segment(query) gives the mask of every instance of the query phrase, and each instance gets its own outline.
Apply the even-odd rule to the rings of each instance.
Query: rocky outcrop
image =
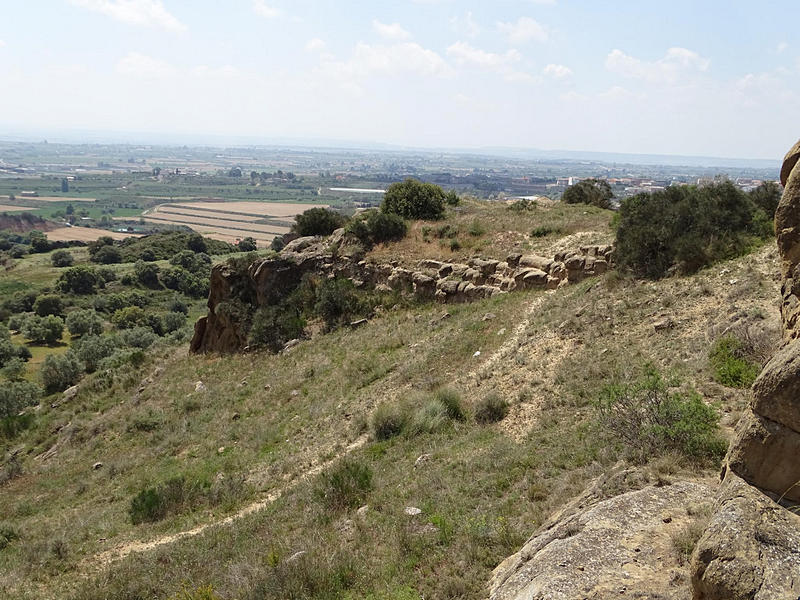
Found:
[[[785,344],[765,366],[753,386],[753,401],[737,425],[736,435],[725,461],[722,490],[715,515],[697,546],[692,560],[694,597],[698,600],[723,600],[785,598],[795,600],[800,596],[800,516],[784,507],[800,501],[800,349],[800,172],[800,141],[786,155],[781,173],[784,192],[776,213],[775,224],[782,264],[782,295],[781,312]]]
[[[800,595],[800,517],[783,508],[732,472],[728,471],[722,486],[714,516],[695,549],[692,580],[695,599],[707,599],[796,600]]]
[[[444,262],[428,259],[419,262],[416,269],[407,269],[395,263],[378,264],[363,260],[359,246],[350,244],[341,228],[327,238],[315,237],[300,237],[288,243],[278,257],[258,260],[244,268],[223,264],[214,266],[211,273],[208,314],[198,320],[190,347],[191,352],[233,352],[245,349],[247,342],[246,320],[258,307],[277,304],[300,285],[305,274],[312,273],[325,277],[347,277],[357,286],[412,295],[420,301],[436,301],[446,303],[469,302],[516,290],[537,289],[552,289],[562,285],[579,281],[588,276],[604,272],[612,256],[612,246],[587,246],[552,259],[531,255],[513,254],[503,261],[472,258],[465,264]]]
[[[689,594],[685,569],[675,548],[674,539],[681,536],[709,507],[709,498],[713,493],[710,487],[698,483],[680,482],[672,485],[648,487],[585,506],[586,498],[541,528],[518,553],[507,559],[495,569],[490,585],[490,600],[575,600],[616,598],[687,599]]]

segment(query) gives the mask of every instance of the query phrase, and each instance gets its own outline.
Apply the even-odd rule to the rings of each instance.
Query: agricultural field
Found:
[[[295,215],[311,208],[325,206],[319,204],[235,201],[233,202],[184,202],[173,204],[162,204],[145,212],[142,217],[145,222],[159,224],[186,226],[208,237],[233,243],[246,237],[253,237],[259,246],[268,246],[273,238],[289,231]]]
[[[90,242],[98,239],[104,236],[110,237],[115,240],[121,240],[130,237],[136,237],[135,234],[113,231],[95,228],[79,227],[63,227],[48,231],[47,236],[50,241],[75,241]]]
[[[15,201],[19,201],[50,202],[96,202],[96,198],[75,197],[61,196],[35,196],[33,197],[16,197]],[[0,196],[0,200],[8,201],[10,200],[10,196]]]
[[[0,212],[5,212],[24,211],[28,210],[29,207],[0,204]]]

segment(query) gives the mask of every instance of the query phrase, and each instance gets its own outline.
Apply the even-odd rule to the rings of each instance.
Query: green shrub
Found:
[[[443,218],[444,212],[445,194],[441,187],[434,184],[422,182],[408,177],[405,181],[391,184],[386,190],[381,207],[381,212],[396,214],[407,219],[416,219],[437,220]]]
[[[189,311],[188,306],[179,296],[175,295],[170,301],[167,306],[167,310],[170,312],[180,313],[184,315],[188,315]]]
[[[714,262],[739,255],[751,248],[755,240],[772,234],[764,226],[763,211],[757,210],[751,199],[728,181],[706,186],[671,186],[665,190],[647,194],[640,194],[623,200],[616,216],[616,258],[620,267],[629,270],[638,276],[653,278],[663,277],[670,272],[692,273]]]
[[[134,348],[147,349],[155,342],[158,336],[150,328],[139,326],[124,330],[119,333],[119,337],[121,341],[125,346]]]
[[[488,424],[498,422],[504,419],[508,413],[509,409],[508,403],[495,392],[491,392],[485,396],[480,400],[475,408],[475,421],[481,424]]]
[[[73,345],[73,349],[77,357],[84,365],[87,372],[92,373],[97,370],[101,361],[110,356],[119,348],[120,341],[116,336],[106,335],[88,335],[79,339]]]
[[[38,297],[37,298],[34,304],[34,313],[42,317],[50,315],[58,316],[62,316],[64,308],[63,302],[60,296],[56,295],[45,294]]]
[[[202,237],[198,234],[178,231],[171,231],[153,234],[139,238],[128,238],[120,242],[119,246],[123,254],[124,262],[135,262],[140,259],[150,261],[171,259],[183,251],[190,251],[194,253],[205,253],[209,255],[221,255],[238,251],[236,247],[229,243]]]
[[[84,366],[80,361],[74,351],[70,350],[61,355],[48,354],[43,363],[40,372],[40,376],[46,392],[51,393],[62,391],[78,382],[84,370]]]
[[[781,187],[775,181],[764,181],[762,184],[748,193],[751,200],[756,206],[762,210],[769,221],[774,221],[775,213],[782,195]]]
[[[742,341],[737,337],[730,335],[719,338],[710,350],[709,357],[715,380],[725,386],[737,388],[749,388],[753,383],[761,370],[761,366],[749,360]]]
[[[0,527],[0,550],[4,549],[12,542],[19,539],[20,537],[17,531],[11,526],[3,523]]]
[[[478,219],[474,219],[467,231],[471,236],[478,237],[484,235],[486,232],[486,228]]]
[[[458,206],[460,203],[460,198],[457,193],[453,190],[448,190],[445,194],[445,201],[447,205],[454,206]]]
[[[379,441],[386,440],[399,435],[404,432],[410,421],[408,410],[403,406],[397,403],[381,403],[374,411],[371,416],[370,423],[374,437]]]
[[[364,503],[373,486],[372,480],[373,474],[369,466],[353,458],[344,458],[332,466],[324,470],[318,477],[314,490],[316,496],[326,509],[336,511],[358,507]]]
[[[42,394],[41,388],[37,385],[33,383],[25,381],[8,381],[4,382],[0,382],[0,419],[5,419],[15,416],[27,407],[37,404]]]
[[[606,209],[611,208],[611,201],[614,196],[610,186],[605,180],[600,180],[591,178],[579,182],[567,188],[562,195],[562,202],[570,204],[580,203],[595,206]]]
[[[101,371],[116,371],[128,365],[134,368],[140,367],[145,361],[147,356],[143,349],[136,348],[130,348],[126,349],[117,349],[110,355],[100,360],[96,370]]]
[[[98,275],[93,268],[83,265],[79,265],[65,270],[61,275],[57,283],[58,288],[63,292],[79,294],[94,294],[99,281]]]
[[[554,227],[543,225],[542,226],[538,226],[531,231],[531,236],[536,238],[545,237],[551,234],[559,234],[564,232],[560,227]]]
[[[174,266],[182,268],[194,274],[201,274],[205,276],[209,275],[211,265],[212,261],[210,256],[203,252],[199,253],[187,250],[184,250],[171,257],[169,262]]]
[[[369,247],[375,244],[402,239],[405,235],[407,230],[406,224],[402,217],[396,214],[386,213],[376,210],[369,210],[350,220],[345,227],[347,233],[357,238],[364,246]]]
[[[350,321],[362,310],[363,306],[358,294],[352,282],[345,278],[326,279],[317,289],[316,303],[314,307],[314,312],[323,318],[327,330],[332,330],[340,325]]]
[[[445,408],[448,418],[455,421],[465,421],[467,417],[466,413],[463,407],[461,397],[458,392],[450,388],[440,388],[434,392],[434,398],[438,401],[442,403]]]
[[[175,514],[181,510],[188,498],[186,482],[183,477],[175,477],[158,486],[142,489],[131,501],[128,513],[133,524],[137,525],[144,522],[156,522],[163,519],[170,514]]]
[[[296,308],[283,306],[263,306],[256,311],[253,317],[248,339],[250,345],[257,347],[264,347],[274,352],[280,351],[287,342],[302,336],[305,326],[305,321]]]
[[[134,273],[139,283],[150,288],[157,288],[161,287],[159,280],[159,272],[160,270],[157,264],[151,262],[147,262],[143,260],[138,260],[134,266]]]
[[[185,326],[186,322],[186,315],[181,312],[168,312],[163,318],[165,332],[170,333],[178,330]]]
[[[147,316],[144,310],[137,306],[129,306],[115,311],[111,318],[112,323],[119,329],[127,329],[135,327],[146,326],[147,324]]]
[[[62,249],[54,252],[51,256],[51,262],[53,266],[58,268],[69,267],[73,265],[74,259],[73,255],[69,252]]]
[[[8,381],[21,381],[24,379],[26,368],[26,361],[16,355],[6,361],[3,367],[0,371]]]
[[[256,240],[252,237],[245,237],[238,242],[237,246],[239,251],[244,252],[251,252],[257,250],[257,245]]]
[[[291,229],[300,236],[324,236],[329,235],[335,230],[344,226],[346,219],[344,216],[330,209],[317,207],[318,208],[312,208],[295,217],[295,223]]]
[[[447,409],[443,403],[437,399],[430,399],[424,403],[414,411],[410,422],[407,431],[409,435],[418,435],[428,433],[434,433],[442,429],[450,423],[449,419]]]
[[[635,458],[643,460],[669,452],[677,452],[691,459],[700,460],[716,460],[723,456],[727,448],[726,442],[719,436],[719,414],[713,407],[706,405],[696,392],[671,391],[659,372],[648,364],[641,377],[631,382],[609,384],[604,387],[596,404],[600,424],[615,437],[624,443]]]
[[[95,311],[91,309],[72,311],[66,316],[66,326],[72,336],[95,335],[100,335],[103,331],[103,321]]]
[[[90,249],[90,261],[100,264],[117,264],[123,262],[123,257],[120,249],[112,245],[105,245],[100,247],[92,253]]]
[[[22,325],[22,334],[30,341],[36,343],[52,344],[60,340],[63,334],[64,322],[60,317],[49,315],[43,318],[36,315],[31,315],[25,319]]]
[[[113,269],[106,267],[99,267],[95,269],[98,279],[98,285],[101,287],[105,287],[105,284],[112,282],[117,280],[117,273]]]

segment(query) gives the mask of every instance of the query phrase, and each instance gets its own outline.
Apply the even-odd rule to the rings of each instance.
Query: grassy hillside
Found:
[[[611,273],[550,292],[517,292],[467,305],[426,304],[378,312],[366,326],[319,335],[280,355],[189,356],[184,346],[156,343],[141,366],[85,377],[76,398],[59,405],[57,395],[42,401],[33,427],[12,439],[1,439],[5,472],[16,471],[1,484],[0,528],[9,540],[1,552],[0,591],[12,598],[163,599],[209,585],[223,599],[288,598],[482,598],[491,569],[517,548],[546,518],[620,460],[641,466],[636,475],[606,492],[610,495],[654,481],[713,475],[716,460],[667,450],[644,459],[601,424],[595,402],[606,383],[637,379],[646,362],[682,381],[676,390],[696,389],[720,414],[725,436],[746,402],[748,392],[718,383],[708,357],[712,345],[727,333],[747,331],[767,346],[774,337],[777,312],[776,252],[768,245],[753,254],[706,269],[691,277],[644,282]],[[577,205],[516,211],[476,201],[449,213],[444,223],[416,223],[406,241],[373,250],[373,257],[411,263],[422,257],[502,256],[516,248],[545,253],[610,239],[610,212]],[[30,265],[31,281],[47,286],[46,265]],[[393,418],[404,426],[398,436],[384,435]],[[455,236],[435,234],[440,227],[450,227]]]

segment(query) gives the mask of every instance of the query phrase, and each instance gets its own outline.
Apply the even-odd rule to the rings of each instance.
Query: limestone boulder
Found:
[[[800,340],[796,340],[787,344],[777,352],[767,364],[759,375],[753,387],[753,394],[754,398],[753,409],[758,414],[800,433]],[[800,479],[800,463],[798,469],[798,479]]]
[[[603,600],[609,598],[632,599],[636,598],[688,600],[690,596],[688,572],[676,553],[672,538],[697,519],[714,492],[708,486],[690,481],[659,487],[652,486],[589,505],[545,525],[530,539],[518,553],[505,560],[495,569],[490,585],[490,600]]]
[[[736,426],[736,436],[728,453],[727,462],[728,468],[750,483],[787,500],[800,501],[800,438],[800,434],[791,429],[751,411],[746,411]]]
[[[692,582],[695,600],[796,600],[800,595],[800,516],[784,508],[728,470],[722,486],[715,513],[696,546],[691,560]]]

